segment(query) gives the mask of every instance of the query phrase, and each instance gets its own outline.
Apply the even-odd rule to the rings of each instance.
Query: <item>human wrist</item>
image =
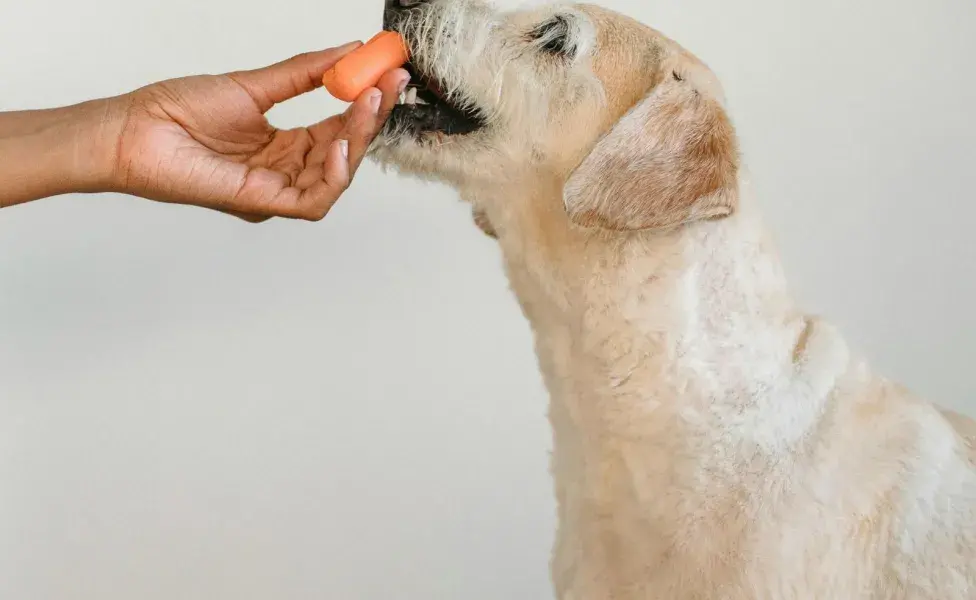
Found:
[[[51,196],[75,192],[97,192],[111,190],[117,157],[118,140],[124,123],[123,99],[110,98],[53,109],[0,113],[0,207]]]
[[[74,106],[75,113],[72,122],[72,130],[75,147],[74,156],[64,163],[73,187],[68,191],[92,193],[114,191],[121,191],[117,182],[118,156],[122,132],[125,126],[128,107],[127,96],[120,96],[92,101]]]

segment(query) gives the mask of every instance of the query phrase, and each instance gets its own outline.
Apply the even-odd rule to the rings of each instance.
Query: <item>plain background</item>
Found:
[[[5,210],[0,217],[0,597],[20,600],[91,599],[536,599],[550,597],[547,564],[554,522],[548,464],[549,430],[529,332],[502,276],[497,249],[471,224],[468,211],[447,188],[402,180],[367,164],[329,218],[318,224],[278,221],[255,226],[200,209],[166,206],[121,196],[63,197]],[[711,64],[724,82],[746,154],[797,293],[810,310],[834,320],[881,371],[945,406],[976,413],[973,366],[976,347],[972,179],[976,170],[975,4],[970,0],[836,0],[809,2],[770,0],[608,0],[604,3],[663,30]],[[300,52],[369,37],[379,27],[381,3],[286,0],[265,5],[234,0],[171,0],[155,3],[0,0],[0,109],[48,107],[114,94],[163,78],[260,66]],[[342,107],[320,91],[276,108],[271,120],[282,126],[310,123]]]

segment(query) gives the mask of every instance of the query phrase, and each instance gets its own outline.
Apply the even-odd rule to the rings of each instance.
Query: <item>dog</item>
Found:
[[[953,599],[976,598],[976,422],[913,397],[905,388],[873,372],[828,322],[802,312],[791,298],[773,243],[763,226],[720,85],[706,64],[661,33],[616,12],[590,5],[556,5],[502,13],[480,0],[386,0],[383,27],[402,33],[411,53],[412,84],[370,150],[374,161],[401,174],[449,183],[472,207],[475,223],[499,244],[509,282],[534,333],[539,365],[549,392],[558,529],[550,568],[555,592],[560,600],[660,599]]]

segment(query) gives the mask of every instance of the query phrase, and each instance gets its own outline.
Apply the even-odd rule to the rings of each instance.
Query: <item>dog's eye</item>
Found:
[[[554,55],[568,55],[570,50],[568,43],[570,25],[564,16],[555,16],[535,26],[529,33],[529,37],[543,52]]]

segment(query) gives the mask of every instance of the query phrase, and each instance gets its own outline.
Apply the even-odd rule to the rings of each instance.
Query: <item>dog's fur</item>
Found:
[[[560,522],[551,570],[558,597],[565,600],[672,598],[964,599],[976,597],[976,423],[916,399],[901,387],[873,373],[829,324],[800,312],[790,297],[772,244],[760,220],[718,83],[704,64],[663,35],[619,14],[588,5],[557,6],[501,14],[478,0],[435,0],[413,7],[397,27],[407,38],[417,67],[437,76],[451,100],[480,111],[486,127],[460,136],[416,135],[389,129],[377,142],[372,156],[401,172],[451,183],[473,206],[476,223],[499,242],[510,282],[535,333],[537,354],[551,398],[550,416],[554,432],[553,470]],[[563,53],[556,57],[528,32],[558,14],[564,26]]]

